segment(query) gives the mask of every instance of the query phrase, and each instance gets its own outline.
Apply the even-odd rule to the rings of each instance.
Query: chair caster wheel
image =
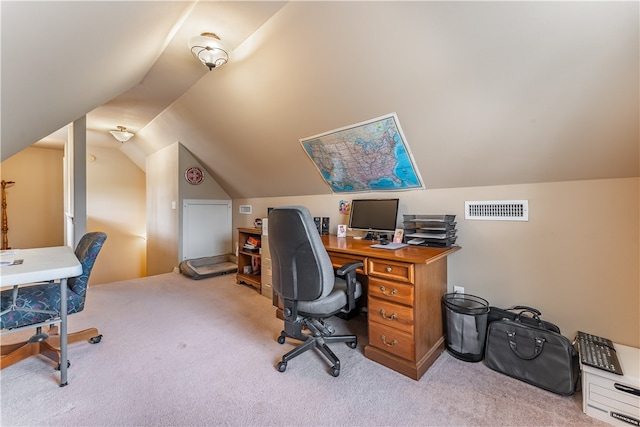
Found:
[[[331,375],[335,377],[338,377],[340,373],[340,369],[334,366],[334,367],[331,368]]]
[[[100,335],[93,337],[89,339],[89,342],[92,344],[96,344],[100,342],[101,342],[102,336],[103,335]]]
[[[355,349],[357,346],[357,341],[350,341],[352,342],[347,342],[347,344],[350,348]]]
[[[277,368],[279,372],[285,372],[287,365],[287,363],[282,361],[278,363]]]
[[[277,340],[278,343],[280,344],[284,344],[285,342],[285,337],[284,335],[280,335]]]

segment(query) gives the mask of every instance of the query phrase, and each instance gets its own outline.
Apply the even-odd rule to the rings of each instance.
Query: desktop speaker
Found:
[[[329,218],[327,217],[322,217],[321,232],[322,235],[328,235],[329,233]]]
[[[319,217],[314,217],[314,222],[316,226],[318,233],[321,234],[321,218]]]

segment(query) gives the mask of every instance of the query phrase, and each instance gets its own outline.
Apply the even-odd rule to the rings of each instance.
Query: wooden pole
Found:
[[[6,193],[5,188],[16,183],[13,181],[8,181],[2,180],[0,184],[1,184],[1,188],[2,206],[1,204],[2,212],[2,245],[1,249],[3,250],[10,249],[8,242],[8,221],[6,208],[7,206],[6,197]]]

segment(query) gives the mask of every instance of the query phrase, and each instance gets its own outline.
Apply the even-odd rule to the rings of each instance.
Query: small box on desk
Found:
[[[581,364],[582,372],[582,382],[583,412],[592,417],[616,426],[640,426],[640,349],[630,347],[614,343],[618,359],[622,368],[623,375],[617,375],[601,369]]]

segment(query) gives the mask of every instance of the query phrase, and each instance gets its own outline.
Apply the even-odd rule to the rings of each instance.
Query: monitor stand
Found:
[[[383,234],[380,232],[369,230],[366,235],[361,239],[364,240],[370,240],[372,241],[387,240],[388,235],[387,234]]]

